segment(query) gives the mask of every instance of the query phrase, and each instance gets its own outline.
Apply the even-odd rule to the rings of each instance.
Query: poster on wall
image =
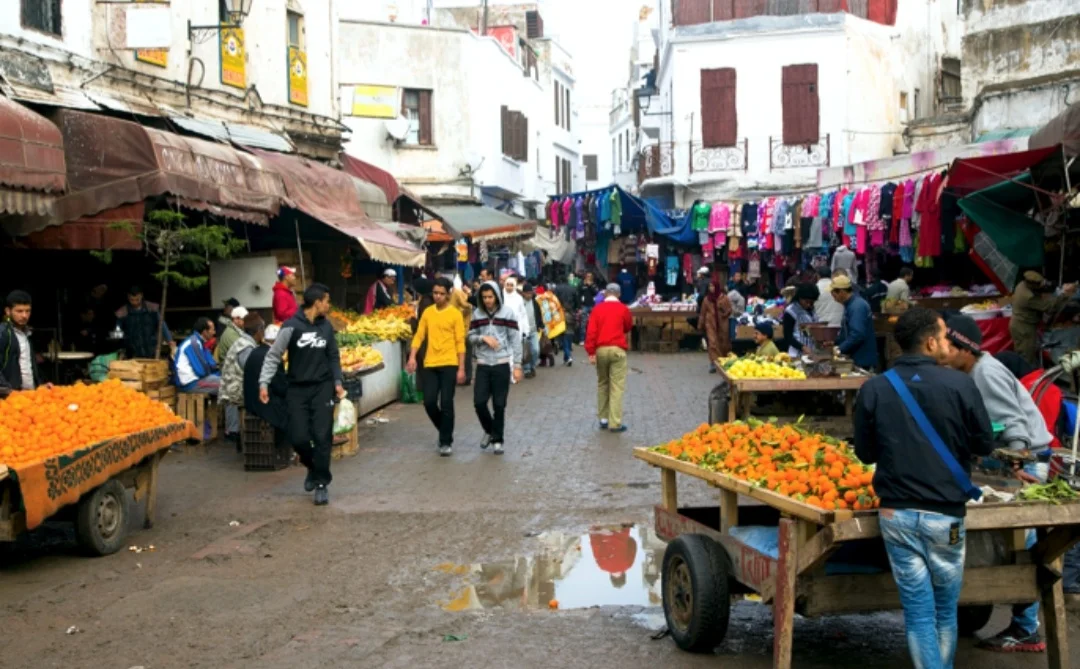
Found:
[[[369,85],[356,85],[353,92],[352,116],[371,118],[396,119],[401,114],[397,87]]]
[[[306,52],[291,45],[288,50],[289,76],[289,103],[308,107],[308,74],[306,58]]]
[[[220,78],[222,84],[242,89],[246,89],[246,78],[245,63],[246,59],[244,47],[244,28],[223,26],[220,31],[220,57],[221,67]]]
[[[168,63],[168,48],[154,48],[152,49],[136,49],[134,53],[136,61],[151,64],[160,67],[167,67]],[[158,0],[135,0],[139,3],[156,3]]]

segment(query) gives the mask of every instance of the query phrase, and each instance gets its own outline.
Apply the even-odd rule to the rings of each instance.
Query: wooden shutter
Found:
[[[432,120],[432,92],[427,90],[419,91],[419,143],[422,145],[429,145],[433,144]]]
[[[569,131],[571,130],[571,97],[570,90],[568,87],[565,91],[565,108],[564,113],[565,129]]]
[[[735,15],[734,0],[713,0],[712,16],[713,21],[724,21],[733,19]]]
[[[510,124],[509,112],[508,107],[504,105],[501,109],[500,125],[501,131],[501,152],[505,155],[509,155],[510,151],[510,142],[509,138]]]
[[[736,73],[734,68],[721,68],[719,69],[701,70],[701,115],[703,147],[709,148],[734,146],[737,142]]]
[[[702,24],[710,22],[713,0],[675,0],[673,11],[673,22],[675,26],[685,26]]]
[[[556,80],[554,90],[555,112],[555,126],[561,126],[561,109],[562,99],[560,83]]]
[[[528,162],[529,151],[528,132],[528,119],[523,115],[521,115],[521,149],[520,160],[523,162]]]
[[[539,11],[529,9],[526,13],[526,31],[528,39],[538,39],[544,37],[544,23]]]
[[[764,15],[768,14],[768,4],[767,0],[733,0],[734,19],[745,18]]]
[[[819,114],[818,67],[816,63],[785,66],[782,71],[783,143],[787,145],[808,145],[817,143],[820,139],[819,130],[820,123]]]

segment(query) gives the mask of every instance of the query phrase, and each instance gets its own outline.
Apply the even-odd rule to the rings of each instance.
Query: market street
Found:
[[[705,399],[716,378],[704,373],[704,355],[632,355],[627,404],[628,434],[600,434],[593,426],[593,370],[586,364],[545,370],[510,393],[507,454],[499,459],[476,447],[481,435],[471,408],[471,389],[458,389],[458,441],[452,459],[437,458],[432,430],[419,406],[393,405],[382,414],[391,422],[362,431],[360,454],[335,463],[330,508],[312,508],[298,468],[275,473],[244,473],[230,445],[169,455],[163,466],[157,525],[150,531],[131,533],[128,545],[154,551],[125,551],[97,560],[78,556],[63,525],[34,534],[34,547],[19,546],[0,555],[0,651],[5,669],[37,667],[417,667],[442,666],[543,667],[577,665],[605,667],[771,667],[772,625],[768,607],[749,601],[736,604],[721,659],[681,653],[670,639],[649,640],[663,624],[657,575],[663,547],[651,532],[651,507],[660,500],[659,473],[630,457],[630,446],[657,444],[694,427],[706,419]],[[900,613],[891,613],[798,621],[795,630],[795,667],[909,667]],[[630,523],[639,550],[622,588],[591,562],[589,539],[575,543],[592,525]],[[537,597],[525,560],[556,544],[584,555]],[[962,640],[956,667],[1045,667],[1046,655],[995,655],[973,649],[970,640]],[[477,582],[483,611],[447,611],[469,581]],[[708,488],[683,484],[683,504],[715,504]],[[567,607],[633,601],[644,604],[577,609]],[[1006,609],[998,606],[991,631],[1006,623]],[[1070,647],[1072,666],[1080,666],[1080,646]],[[551,596],[561,600],[560,611],[547,609]],[[1068,625],[1074,640],[1080,625],[1072,616]]]

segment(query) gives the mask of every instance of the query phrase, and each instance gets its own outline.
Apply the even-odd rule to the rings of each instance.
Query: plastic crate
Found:
[[[242,412],[241,444],[244,460],[244,470],[249,471],[277,471],[288,467],[292,458],[292,451],[282,433],[279,438],[278,432],[269,424],[256,416]]]

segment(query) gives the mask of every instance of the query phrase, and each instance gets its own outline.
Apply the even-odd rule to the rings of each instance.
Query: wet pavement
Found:
[[[156,549],[89,560],[76,555],[68,527],[48,527],[25,544],[0,549],[0,660],[2,668],[171,667],[549,667],[556,666],[765,668],[771,666],[772,633],[770,608],[751,601],[736,602],[726,642],[710,657],[678,652],[670,638],[651,639],[663,623],[658,576],[663,547],[652,532],[650,508],[660,500],[659,473],[629,456],[632,446],[658,444],[691,429],[707,419],[706,397],[716,378],[705,373],[704,355],[632,355],[627,404],[628,434],[612,435],[595,429],[592,369],[585,364],[541,370],[538,377],[512,389],[506,456],[496,457],[477,448],[481,435],[471,408],[471,389],[459,389],[457,441],[452,459],[435,455],[434,434],[420,407],[397,405],[383,412],[389,423],[363,428],[359,455],[335,463],[330,507],[316,510],[303,490],[300,470],[247,474],[230,446],[172,454],[163,465],[158,520],[153,530],[132,534],[129,545]],[[796,621],[795,667],[908,667],[902,622],[897,612]],[[985,669],[1046,667],[1045,656],[998,656],[975,650],[964,640],[955,666]],[[715,504],[715,490],[680,481],[680,502],[695,505]],[[988,631],[1007,624],[1007,610],[1000,607]],[[851,427],[835,420],[825,423],[842,436]],[[1071,666],[1080,666],[1079,641],[1071,651]],[[1080,623],[1069,619],[1071,634],[1080,639]]]

